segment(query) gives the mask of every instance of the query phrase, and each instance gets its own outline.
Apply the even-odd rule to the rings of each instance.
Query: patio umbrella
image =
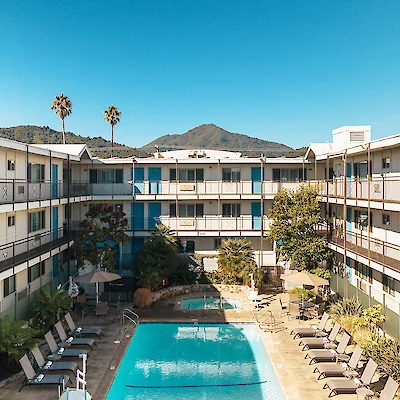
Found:
[[[95,283],[96,285],[96,301],[99,302],[99,283],[109,282],[114,281],[121,278],[121,276],[115,273],[112,273],[104,271],[96,270],[84,275],[74,278],[75,283],[76,282],[87,283]]]
[[[316,275],[307,272],[301,271],[303,272],[299,272],[290,274],[282,274],[280,277],[281,279],[291,283],[310,286],[322,286],[329,285],[329,281]]]

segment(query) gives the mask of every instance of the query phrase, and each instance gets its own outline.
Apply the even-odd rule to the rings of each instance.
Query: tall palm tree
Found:
[[[160,223],[155,225],[155,226],[151,232],[152,236],[159,237],[163,238],[168,245],[172,246],[176,251],[178,246],[177,243],[177,238],[175,235],[174,231],[168,226],[161,223]]]
[[[72,103],[70,99],[62,93],[58,96],[56,96],[50,108],[51,110],[55,109],[56,110],[56,114],[61,118],[62,124],[62,143],[65,144],[65,132],[64,121],[65,117],[70,115],[72,112]]]
[[[111,124],[112,148],[111,153],[112,156],[113,154],[114,140],[114,127],[120,120],[121,113],[114,105],[110,105],[107,110],[104,111],[105,118],[103,119],[107,122]]]

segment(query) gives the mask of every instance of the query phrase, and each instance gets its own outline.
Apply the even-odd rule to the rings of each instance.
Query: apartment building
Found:
[[[400,337],[400,188],[400,135],[370,141],[370,126],[350,126],[333,130],[333,143],[311,144],[305,158],[315,165],[315,174],[322,201],[325,205],[326,217],[330,227],[329,244],[335,255],[335,274],[331,280],[331,287],[343,297],[355,296],[367,307],[378,303],[383,305],[386,318],[384,325],[385,330],[395,336]]]

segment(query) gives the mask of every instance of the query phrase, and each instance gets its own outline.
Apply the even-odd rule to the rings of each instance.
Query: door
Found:
[[[346,163],[346,195],[347,197],[351,197],[352,195],[352,164],[350,163]]]
[[[150,194],[160,194],[161,190],[161,168],[159,167],[149,167],[148,170],[149,183],[150,187],[149,190]]]
[[[51,189],[51,193],[52,197],[58,197],[58,165],[54,164],[52,164],[52,178]]]
[[[58,207],[52,207],[52,232],[53,240],[57,240],[59,238],[58,225]]]
[[[138,167],[137,169],[135,166],[134,170],[133,175],[134,173],[134,193],[137,194],[144,194],[144,168]]]
[[[255,194],[260,194],[261,192],[261,167],[252,167],[251,170],[252,189],[252,193]]]
[[[351,207],[347,207],[346,214],[346,240],[348,241],[352,241],[352,209]]]
[[[144,203],[136,202],[132,204],[132,220],[133,230],[139,230],[143,231],[144,229]]]
[[[262,219],[261,214],[261,202],[251,203],[252,221],[252,229],[261,229],[261,223]]]
[[[159,223],[160,223],[161,207],[161,203],[149,203],[148,206],[148,229],[150,230],[154,229],[155,225]]]

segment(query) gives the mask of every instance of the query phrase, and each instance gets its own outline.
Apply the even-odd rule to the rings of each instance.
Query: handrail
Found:
[[[125,309],[124,309],[121,320],[121,324],[123,328],[124,324],[125,318],[132,322],[135,326],[136,328],[139,322],[139,315],[135,313],[135,312],[128,308],[127,308]]]
[[[256,317],[256,321],[261,329],[265,329],[270,331],[273,333],[277,332],[276,331],[276,321],[271,310],[265,310],[265,311]],[[267,315],[264,319],[260,320],[260,318],[266,315],[267,313]],[[266,322],[269,321],[270,319],[270,322]]]
[[[256,317],[256,321],[259,322],[259,318],[268,313],[272,316],[273,316],[272,313],[272,311],[270,310],[265,310],[265,311]]]

